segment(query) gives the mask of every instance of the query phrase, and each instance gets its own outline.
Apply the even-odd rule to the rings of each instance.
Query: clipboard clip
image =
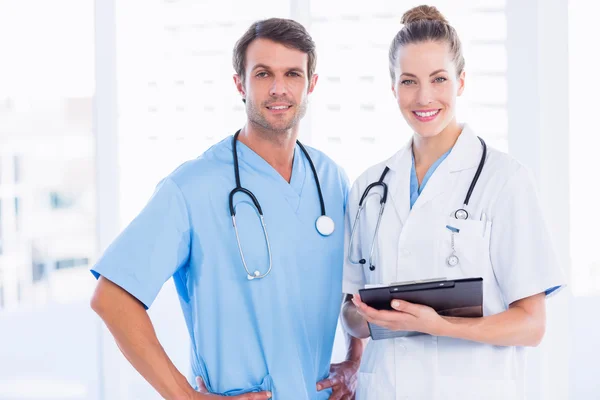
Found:
[[[428,280],[426,281],[418,281],[414,283],[404,283],[400,285],[392,286],[389,287],[389,292],[393,294],[394,293],[408,292],[426,290],[451,288],[455,287],[455,280]]]
[[[445,277],[439,277],[437,278],[426,279],[420,280],[407,281],[399,282],[395,282],[390,284],[389,286],[400,286],[413,284],[426,283],[441,281],[445,281],[448,279]]]

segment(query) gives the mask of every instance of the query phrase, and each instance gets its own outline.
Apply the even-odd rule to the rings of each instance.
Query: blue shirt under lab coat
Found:
[[[429,179],[433,174],[437,168],[448,156],[452,150],[452,147],[438,159],[428,170],[422,180],[421,185],[419,185],[418,180],[416,173],[416,169],[415,165],[414,154],[411,149],[412,163],[410,179],[410,208],[411,210],[418,198],[424,189]]]

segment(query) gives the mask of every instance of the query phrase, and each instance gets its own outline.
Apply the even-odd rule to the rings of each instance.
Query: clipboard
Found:
[[[359,293],[362,301],[371,307],[380,310],[392,310],[391,301],[397,299],[428,306],[432,308],[442,316],[463,317],[473,318],[483,316],[483,277],[451,280],[437,278],[433,280],[415,281],[395,283],[388,286],[360,289]],[[372,323],[368,323],[372,339],[376,340],[419,335],[424,334],[419,332],[399,331],[392,331]]]

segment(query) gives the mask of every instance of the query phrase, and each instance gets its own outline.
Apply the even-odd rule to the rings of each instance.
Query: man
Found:
[[[353,395],[362,346],[358,339],[348,340],[348,360],[340,364],[329,365],[342,295],[343,225],[348,183],[343,171],[322,153],[310,148],[306,152],[296,143],[299,122],[306,112],[308,98],[317,84],[315,45],[302,25],[290,20],[270,19],[253,24],[234,48],[235,85],[246,105],[247,122],[239,132],[215,145],[197,159],[183,164],[160,183],[148,204],[107,250],[92,271],[100,279],[92,300],[92,307],[106,323],[125,357],[165,399],[213,399],[215,395],[232,396],[236,399],[350,399]],[[158,341],[146,312],[162,286],[173,275],[191,340],[192,371],[197,377],[197,387],[192,387],[171,362]],[[319,217],[326,213],[333,221]]]

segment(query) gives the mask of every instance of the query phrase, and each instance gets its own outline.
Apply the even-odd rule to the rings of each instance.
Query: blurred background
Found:
[[[301,130],[301,140],[324,151],[345,168],[352,181],[368,166],[392,155],[410,136],[391,94],[387,62],[388,45],[400,26],[400,15],[421,1],[355,0],[53,0],[0,0],[0,399],[89,399],[93,400],[158,399],[157,395],[130,367],[88,304],[95,282],[89,270],[99,255],[145,204],[159,180],[187,159],[195,158],[215,142],[241,128],[246,115],[232,80],[231,52],[235,42],[253,21],[274,16],[296,19],[307,27],[317,44],[319,81]],[[459,101],[459,120],[469,122],[490,145],[513,154],[535,172],[544,210],[560,260],[569,278],[569,288],[548,301],[548,330],[542,345],[531,351],[527,370],[529,399],[599,399],[597,372],[600,293],[600,234],[599,128],[594,116],[600,106],[600,84],[593,61],[598,59],[597,33],[592,29],[600,12],[600,2],[589,0],[431,0],[457,29],[465,48],[467,78],[466,91]],[[182,373],[188,373],[188,339],[173,286],[169,280],[150,312],[161,342]],[[344,358],[343,341],[338,331],[333,361]]]

